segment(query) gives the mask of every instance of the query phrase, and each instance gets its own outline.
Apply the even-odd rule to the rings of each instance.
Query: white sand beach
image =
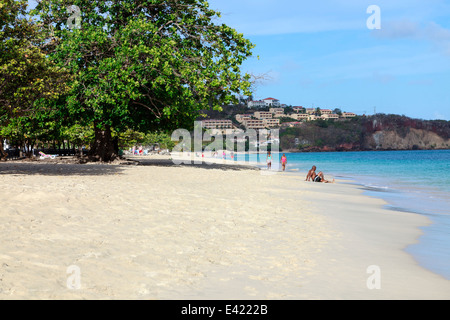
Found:
[[[419,227],[430,223],[427,219],[419,215],[383,209],[383,201],[366,196],[356,186],[339,181],[334,184],[304,182],[306,172],[266,174],[262,171],[222,165],[218,160],[216,165],[173,166],[165,156],[151,156],[144,166],[122,165],[29,163],[13,162],[0,163],[0,299],[297,299],[450,299],[450,281],[421,267],[402,249],[416,242],[421,233]],[[367,284],[371,265],[379,268],[379,288],[370,289]]]

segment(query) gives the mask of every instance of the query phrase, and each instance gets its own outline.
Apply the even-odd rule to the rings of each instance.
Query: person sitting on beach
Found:
[[[311,169],[309,171],[306,177],[305,181],[321,182],[326,183],[334,183],[335,180],[331,181],[331,182],[325,179],[324,176],[323,172],[320,171],[320,172],[316,174],[316,167],[314,164]]]

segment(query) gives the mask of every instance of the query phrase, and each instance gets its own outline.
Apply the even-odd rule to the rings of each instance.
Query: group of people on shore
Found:
[[[305,181],[319,182],[326,183],[334,183],[335,181],[334,179],[331,181],[325,179],[324,174],[322,171],[316,173],[317,168],[314,164],[311,169],[308,172]],[[282,158],[281,156],[280,162],[282,166],[282,171],[285,171],[287,163],[287,158],[285,154],[283,152]],[[271,153],[269,150],[267,157],[267,169],[270,171],[273,158]]]
[[[270,171],[273,158],[271,152],[269,151],[268,153],[266,163],[267,161],[267,169]],[[282,165],[282,171],[285,171],[286,166],[287,162],[287,157],[283,154],[280,161]]]

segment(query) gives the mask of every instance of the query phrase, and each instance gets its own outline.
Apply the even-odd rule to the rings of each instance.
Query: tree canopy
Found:
[[[68,76],[63,69],[50,61],[40,49],[45,45],[46,38],[41,25],[27,16],[27,0],[18,1],[12,0],[0,0],[0,121],[17,114],[22,114],[33,109],[34,102],[41,98],[55,98],[67,89]]]
[[[33,128],[33,134],[37,134],[35,130],[37,118],[33,118],[38,110],[36,106],[36,102],[43,99],[53,100],[68,89],[69,74],[62,68],[51,61],[42,50],[49,42],[42,24],[28,17],[27,0],[16,1],[12,0],[0,0],[0,160],[4,159],[6,155],[3,149],[3,137],[6,133],[11,138],[15,138],[17,133],[22,132],[22,140],[28,139],[29,135],[24,134]]]
[[[221,14],[210,9],[206,0],[117,0],[109,1],[65,0],[41,0],[32,14],[39,16],[47,37],[40,47],[55,66],[69,71],[72,79],[66,82],[70,91],[57,101],[48,102],[49,106],[56,107],[70,119],[75,119],[81,125],[94,124],[95,138],[91,150],[93,156],[102,161],[111,161],[116,155],[111,134],[112,128],[118,132],[134,129],[146,132],[153,130],[167,131],[179,128],[191,128],[200,111],[209,108],[219,109],[221,105],[231,102],[236,94],[250,95],[250,76],[241,74],[240,65],[251,55],[252,43],[235,30],[223,24],[216,24],[215,20]],[[71,20],[75,11],[79,16],[76,25]]]

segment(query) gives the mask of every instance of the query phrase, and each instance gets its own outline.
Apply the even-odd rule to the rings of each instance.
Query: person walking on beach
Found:
[[[316,167],[314,164],[311,169],[309,171],[306,177],[305,181],[321,182],[326,183],[333,183],[335,182],[334,178],[331,182],[325,179],[324,176],[323,172],[320,171],[320,172],[316,174]]]
[[[272,157],[271,153],[269,150],[267,157],[267,161],[266,159],[267,163],[267,169],[269,170],[271,169]]]
[[[287,158],[284,153],[281,158],[282,170],[285,171],[285,169],[287,162]]]

